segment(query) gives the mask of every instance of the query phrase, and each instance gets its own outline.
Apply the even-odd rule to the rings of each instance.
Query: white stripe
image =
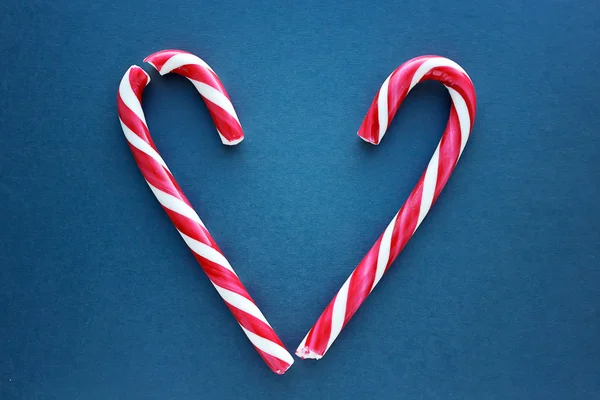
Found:
[[[278,344],[259,336],[240,325],[242,329],[248,337],[252,344],[262,351],[275,357],[285,362],[290,365],[292,365],[294,361],[293,357],[289,354],[287,350]],[[282,371],[276,371],[279,372],[284,372]]]
[[[170,72],[175,69],[185,65],[196,64],[202,67],[206,68],[214,73],[211,67],[204,61],[198,57],[192,54],[186,53],[178,53],[170,58],[162,67],[159,71],[160,75],[164,75]]]
[[[166,208],[177,213],[182,215],[198,223],[203,227],[206,228],[205,226],[195,211],[190,206],[180,199],[172,195],[162,191],[152,185],[147,181],[150,188],[160,203],[162,205]]]
[[[345,318],[346,306],[347,300],[350,280],[354,274],[351,274],[339,291],[336,298],[333,308],[331,322],[331,331],[328,343],[325,351],[327,351],[342,330]]]
[[[235,274],[235,272],[229,263],[223,255],[213,248],[186,235],[179,231],[180,234],[190,249],[197,254],[202,257],[221,266]]]
[[[450,94],[456,110],[459,120],[461,135],[461,146],[459,156],[461,155],[465,147],[470,134],[470,116],[466,102],[462,96],[458,92],[448,86],[447,88]]]
[[[380,245],[378,256],[375,278],[372,286],[370,291],[372,291],[375,287],[382,277],[386,269],[389,258],[391,246],[391,241],[395,223],[398,216],[398,212],[392,220],[384,232]]]
[[[129,109],[147,126],[144,114],[140,102],[134,93],[132,88],[130,84],[129,78],[130,72],[134,67],[130,67],[126,72],[121,81],[119,87],[119,93],[122,100]],[[147,84],[150,80],[150,77],[144,72],[148,79]]]
[[[270,326],[264,316],[253,302],[244,297],[239,294],[224,288],[220,287],[213,283],[214,286],[223,299],[225,301],[231,305],[251,315],[265,323]]]
[[[446,58],[440,57],[435,57],[430,59],[429,59],[421,64],[413,76],[409,89],[409,91],[422,79],[424,75],[434,68],[441,67],[451,67],[456,69],[460,71],[470,78],[464,69],[459,65],[455,62]]]
[[[389,83],[391,75],[387,77],[387,78],[382,85],[379,92],[378,101],[378,113],[379,133],[379,137],[378,144],[385,134],[388,126],[388,95]]]
[[[439,158],[439,153],[440,145],[439,143],[429,163],[425,173],[425,177],[423,183],[422,195],[418,220],[414,231],[418,228],[430,209],[433,201],[437,181]]]
[[[162,166],[168,171],[170,172],[166,164],[160,155],[145,141],[132,131],[125,125],[121,119],[119,119],[125,136],[129,143],[152,158]]]
[[[194,85],[200,94],[207,100],[215,104],[226,111],[228,113],[239,123],[239,120],[237,115],[230,100],[222,93],[218,90],[207,84],[197,81],[188,78]]]

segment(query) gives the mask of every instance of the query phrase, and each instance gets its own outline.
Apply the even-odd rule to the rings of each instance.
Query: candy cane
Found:
[[[201,220],[186,198],[152,141],[141,105],[141,99],[144,88],[150,82],[150,78],[139,66],[131,66],[121,80],[118,93],[118,113],[123,131],[136,161],[144,177],[154,194],[218,292],[259,354],[274,372],[282,375],[293,363],[293,359],[252,299],[229,263],[223,255]],[[219,129],[221,136],[231,144],[244,138],[240,127],[235,136],[224,130]],[[219,119],[223,114],[214,111],[213,118]],[[222,87],[220,81],[217,86]]]
[[[358,308],[371,292],[412,236],[440,194],[455,166],[465,146],[471,131],[476,111],[476,97],[472,82],[466,72],[456,63],[448,59],[436,56],[421,56],[413,59],[398,67],[384,82],[373,102],[358,132],[362,139],[373,144],[379,144],[396,112],[409,91],[418,83],[425,80],[437,80],[444,84],[449,91],[452,101],[449,119],[444,133],[424,173],[402,207],[371,249],[352,273],[296,350],[296,354],[301,358],[320,359],[327,351]]]
[[[220,80],[212,68],[200,58],[190,53],[180,50],[163,50],[146,57],[145,61],[151,65],[162,75],[172,72],[182,75],[191,81],[203,98],[216,126],[218,133],[224,145],[235,145],[243,140],[244,134],[237,115],[227,93]]]

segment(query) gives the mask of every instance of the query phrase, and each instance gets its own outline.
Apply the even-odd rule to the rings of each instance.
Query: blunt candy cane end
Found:
[[[368,143],[374,145],[379,145],[380,142],[377,137],[371,136],[366,136],[362,135],[360,131],[356,134],[360,137],[359,138]]]
[[[383,122],[376,118],[375,119],[368,112],[358,130],[357,135],[364,141],[373,145],[379,145],[385,132],[380,132],[380,124]],[[387,122],[384,122],[386,127],[387,129]]]
[[[235,139],[229,140],[226,139],[223,135],[219,133],[219,136],[223,144],[227,146],[234,146],[238,144],[243,141],[244,137],[243,135],[240,137]]]

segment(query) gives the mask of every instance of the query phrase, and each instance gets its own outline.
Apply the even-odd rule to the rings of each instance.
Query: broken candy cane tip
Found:
[[[287,371],[293,364],[293,360],[286,368],[282,369],[274,370],[274,372],[278,375],[284,375]]]
[[[311,359],[318,360],[320,359],[324,356],[322,355],[312,351],[307,347],[302,347],[304,348],[298,348],[295,353],[299,358],[304,359]]]
[[[153,67],[158,71],[160,75],[164,75],[172,71],[172,69],[163,69],[164,64],[171,58],[176,55],[181,54],[189,55],[195,57],[186,51],[173,49],[168,49],[156,52],[146,57],[143,61],[149,64]]]
[[[318,360],[322,358],[323,354],[313,351],[310,347],[306,345],[306,343],[310,334],[310,332],[309,332],[302,341],[298,347],[295,352],[296,356],[297,356],[302,359],[313,359]]]

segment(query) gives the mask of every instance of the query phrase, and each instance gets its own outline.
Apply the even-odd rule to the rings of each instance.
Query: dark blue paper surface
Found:
[[[199,2],[195,1],[57,2],[4,0],[0,5],[0,52],[2,56],[0,96],[0,399],[319,399],[323,398],[482,399],[592,399],[600,394],[600,161],[600,67],[600,7],[596,1],[506,2],[403,1],[399,2]],[[292,352],[346,278],[384,229],[423,172],[446,123],[450,99],[441,85],[429,82],[413,89],[379,148],[362,143],[355,134],[380,84],[395,67],[416,55],[439,54],[455,60],[470,73],[478,94],[478,116],[465,153],[438,202],[392,268],[321,361],[297,361],[285,376],[276,376],[262,363],[142,179],[118,124],[116,104],[117,85],[126,69],[156,50],[179,47],[203,57],[219,74],[231,96],[247,136],[238,148],[222,147],[203,102],[190,83],[177,76],[153,77],[142,102],[155,143],[185,192],[288,349]]]

